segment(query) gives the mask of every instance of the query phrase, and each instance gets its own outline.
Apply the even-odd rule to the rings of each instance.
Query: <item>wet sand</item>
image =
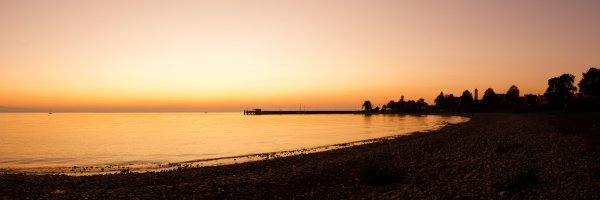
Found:
[[[233,199],[312,198],[346,199],[351,198],[379,198],[390,199],[407,198],[416,199],[481,198],[512,199],[516,198],[535,199],[600,199],[600,170],[598,130],[600,126],[600,114],[475,114],[469,123],[449,126],[437,131],[416,134],[362,145],[322,152],[284,157],[271,158],[267,160],[231,165],[193,168],[180,167],[168,172],[128,173],[105,175],[85,176],[0,174],[0,198],[200,198],[204,199],[223,198]]]

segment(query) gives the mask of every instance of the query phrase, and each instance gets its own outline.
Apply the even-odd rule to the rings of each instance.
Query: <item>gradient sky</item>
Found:
[[[309,109],[358,109],[363,100],[369,99],[376,105],[399,99],[402,94],[407,99],[425,98],[429,104],[440,91],[459,95],[465,90],[492,88],[502,94],[513,84],[520,88],[521,93],[543,94],[549,78],[565,73],[575,74],[578,82],[583,71],[600,63],[600,1],[534,1],[518,0],[496,1],[473,1],[327,0],[268,1],[132,0],[38,0],[0,0],[0,110],[111,111],[196,111],[239,110],[260,107],[266,109],[298,109],[300,104]]]

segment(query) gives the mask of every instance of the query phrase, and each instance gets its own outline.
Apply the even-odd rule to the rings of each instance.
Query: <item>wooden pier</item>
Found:
[[[265,111],[261,109],[255,109],[251,110],[244,110],[244,115],[266,115],[285,114],[365,114],[365,112],[363,111]]]

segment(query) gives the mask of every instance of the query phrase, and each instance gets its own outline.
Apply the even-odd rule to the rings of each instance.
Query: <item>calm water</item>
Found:
[[[299,149],[349,142],[440,128],[445,122],[460,123],[469,119],[464,117],[448,116],[374,115],[370,116],[358,115],[269,115],[245,116],[240,112],[233,113],[56,113],[51,115],[44,113],[0,113],[0,168],[51,167],[80,165],[133,164],[156,162],[176,162],[200,159]]]

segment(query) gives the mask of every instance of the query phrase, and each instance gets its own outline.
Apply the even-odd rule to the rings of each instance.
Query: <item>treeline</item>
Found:
[[[413,100],[405,101],[403,95],[398,102],[391,100],[386,104],[382,105],[382,108],[378,107],[372,108],[372,105],[370,101],[365,101],[362,106],[363,109],[368,112],[399,113],[410,112],[408,113],[417,112],[424,112],[429,110],[429,106],[423,98],[416,101]]]
[[[370,101],[364,101],[362,107],[366,112],[373,113],[404,113],[427,112],[474,112],[507,111],[520,112],[543,111],[565,109],[591,111],[596,111],[600,110],[600,70],[592,67],[588,71],[583,73],[583,78],[578,84],[577,88],[574,84],[575,76],[571,74],[563,74],[557,77],[549,78],[547,91],[542,95],[529,94],[521,96],[518,86],[511,85],[505,93],[497,93],[491,88],[486,89],[481,99],[478,98],[479,94],[476,88],[474,94],[466,89],[459,97],[452,94],[445,94],[441,91],[434,101],[434,105],[428,105],[423,98],[416,101],[412,100],[405,101],[403,96],[398,102],[392,100],[380,107],[373,108]]]

